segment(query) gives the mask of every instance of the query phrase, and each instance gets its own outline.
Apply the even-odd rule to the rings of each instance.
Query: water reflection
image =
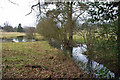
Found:
[[[73,57],[78,65],[87,73],[90,74],[90,77],[94,77],[99,78],[97,77],[108,78],[115,78],[115,74],[101,64],[100,64],[95,61],[94,61],[89,57],[91,56],[87,57],[88,56],[81,54],[86,51],[87,51],[87,47],[84,43],[84,45],[80,45],[77,47],[73,47],[73,52],[72,53]]]
[[[20,36],[21,37],[13,38],[13,42],[24,42],[24,37]]]
[[[2,42],[32,42],[36,40],[34,39],[27,39],[26,37],[20,36],[19,37],[8,39],[2,39]]]

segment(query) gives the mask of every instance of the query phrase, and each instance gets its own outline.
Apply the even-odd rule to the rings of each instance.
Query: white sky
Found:
[[[34,26],[35,28],[36,18],[36,14],[34,10],[30,15],[26,16],[25,15],[29,13],[31,10],[31,5],[32,5],[36,4],[38,0],[10,0],[13,2],[18,3],[18,5],[15,5],[9,2],[9,0],[0,0],[0,26],[3,26],[3,23],[7,21],[12,25],[10,26],[17,27],[20,22],[22,25],[22,27],[27,26]],[[50,8],[53,7],[52,5]],[[94,0],[90,0],[92,1]]]
[[[36,1],[35,3],[36,0],[10,0],[13,2],[18,3],[18,5],[15,5],[11,3],[7,0],[0,0],[0,25],[3,26],[3,23],[7,21],[12,25],[10,26],[17,27],[20,22],[22,24],[22,28],[24,26],[35,26],[36,20],[36,15],[34,11],[30,15],[26,16],[25,15],[29,13],[31,10],[31,5],[36,4]]]

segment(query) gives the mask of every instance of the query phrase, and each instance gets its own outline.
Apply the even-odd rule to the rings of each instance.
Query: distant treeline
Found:
[[[18,27],[13,27],[10,25],[8,25],[0,26],[0,29],[5,32],[26,32],[26,28],[24,28],[20,25],[22,24],[19,24]],[[29,28],[28,26],[27,28]],[[30,28],[32,28],[31,26]]]

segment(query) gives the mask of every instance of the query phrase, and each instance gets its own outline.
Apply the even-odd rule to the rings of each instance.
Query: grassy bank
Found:
[[[2,47],[3,67],[3,77],[8,78],[6,77],[19,78],[50,78],[48,77],[57,78],[83,78],[87,77],[83,71],[79,69],[70,57],[66,57],[62,52],[62,51],[57,49],[50,46],[47,41],[38,41],[34,42],[29,42],[23,43],[25,42],[13,43],[2,43]]]
[[[19,36],[25,36],[26,34],[25,33],[15,32],[1,32],[0,37],[1,38],[13,38]]]

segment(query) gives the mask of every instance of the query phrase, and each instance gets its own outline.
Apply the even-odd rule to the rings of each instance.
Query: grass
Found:
[[[78,43],[84,43],[85,41],[82,36],[80,36],[76,34],[77,35],[73,35],[73,39],[76,43],[80,44]]]
[[[86,30],[81,30],[78,32],[74,32],[73,39],[77,44],[84,43],[86,42],[86,38],[87,32]]]
[[[34,34],[34,39],[38,41],[44,41],[45,40],[44,36],[39,35],[41,34],[35,33]]]
[[[0,38],[13,38],[19,36],[25,36],[26,34],[25,33],[15,32],[0,32],[1,34],[0,33]]]
[[[47,41],[37,41],[35,42],[25,42],[27,43],[22,42],[16,43],[10,42],[6,43],[2,43],[2,57],[3,65],[2,71],[3,69],[3,74],[2,74],[4,78],[51,78],[82,78],[80,77],[84,78],[87,77],[85,73],[80,69],[79,69],[71,58],[64,55],[62,51],[57,49],[50,46]]]
[[[78,35],[80,34],[76,34],[74,35],[73,36],[73,40],[77,43],[84,43],[85,41],[82,36]],[[38,41],[43,41],[47,39],[43,38],[45,37],[37,33],[34,34],[34,39]]]

